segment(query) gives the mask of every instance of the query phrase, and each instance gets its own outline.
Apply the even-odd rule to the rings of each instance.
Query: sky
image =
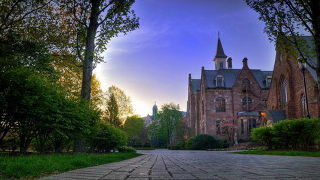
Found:
[[[249,68],[253,69],[272,70],[274,65],[275,53],[274,45],[263,31],[264,23],[259,21],[258,14],[249,8],[243,0],[137,0],[132,8],[140,19],[140,28],[125,35],[120,35],[112,39],[104,55],[104,63],[100,63],[94,71],[101,83],[102,90],[106,90],[109,86],[114,85],[123,90],[131,99],[135,113],[143,117],[152,113],[152,106],[156,103],[159,108],[164,104],[172,102],[180,105],[181,111],[186,111],[188,90],[188,74],[191,73],[193,79],[200,79],[202,65],[207,70],[214,70],[213,59],[216,51],[218,35],[219,32],[225,54],[233,59],[233,68],[238,69],[242,68],[242,59],[247,56]]]

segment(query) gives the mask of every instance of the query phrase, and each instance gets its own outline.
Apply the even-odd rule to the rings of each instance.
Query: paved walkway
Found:
[[[193,179],[277,179],[316,179],[320,180],[320,158],[305,157],[254,155],[243,155],[220,151],[180,151],[158,150],[152,151],[140,151],[143,155],[133,159],[127,160],[121,162],[108,164],[76,170],[44,178],[48,180],[79,179],[97,179],[101,180],[110,179],[141,180],[168,179],[182,179],[186,180]]]

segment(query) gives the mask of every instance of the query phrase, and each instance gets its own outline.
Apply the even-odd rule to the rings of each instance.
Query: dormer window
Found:
[[[223,76],[219,75],[216,77],[216,87],[224,87],[224,80]]]
[[[267,76],[266,79],[266,87],[270,87],[272,81],[272,77],[271,76]]]

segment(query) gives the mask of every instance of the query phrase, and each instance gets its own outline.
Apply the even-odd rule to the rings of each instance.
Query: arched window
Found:
[[[224,77],[222,75],[218,75],[216,78],[216,87],[224,87]]]
[[[288,100],[288,97],[287,84],[286,80],[283,80],[282,84],[281,85],[281,95],[282,105],[283,109],[287,104]]]
[[[304,95],[302,95],[300,100],[301,112],[301,117],[306,117],[307,112],[306,111],[306,100]]]
[[[247,79],[243,79],[242,84],[244,86],[249,86],[250,85],[250,81]]]
[[[250,97],[246,96],[242,99],[242,104],[244,105],[251,104],[252,103],[252,99]]]
[[[225,99],[221,97],[220,97],[216,99],[216,112],[226,112],[226,106]]]
[[[223,62],[219,63],[219,69],[223,69],[223,63],[221,63]]]

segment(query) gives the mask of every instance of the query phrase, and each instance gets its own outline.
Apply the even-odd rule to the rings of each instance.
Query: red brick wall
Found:
[[[299,68],[297,60],[290,57],[284,55],[281,62],[280,59],[280,54],[277,50],[271,87],[268,95],[267,108],[271,110],[286,110],[286,114],[287,118],[298,118],[302,117],[301,102],[301,98],[304,93],[304,89],[303,76],[301,71]],[[319,117],[317,98],[316,84],[313,78],[310,73],[306,70],[306,81],[309,103],[309,109],[311,117]],[[281,87],[282,77],[284,77],[288,84],[288,103],[286,107],[282,107],[281,102]]]

